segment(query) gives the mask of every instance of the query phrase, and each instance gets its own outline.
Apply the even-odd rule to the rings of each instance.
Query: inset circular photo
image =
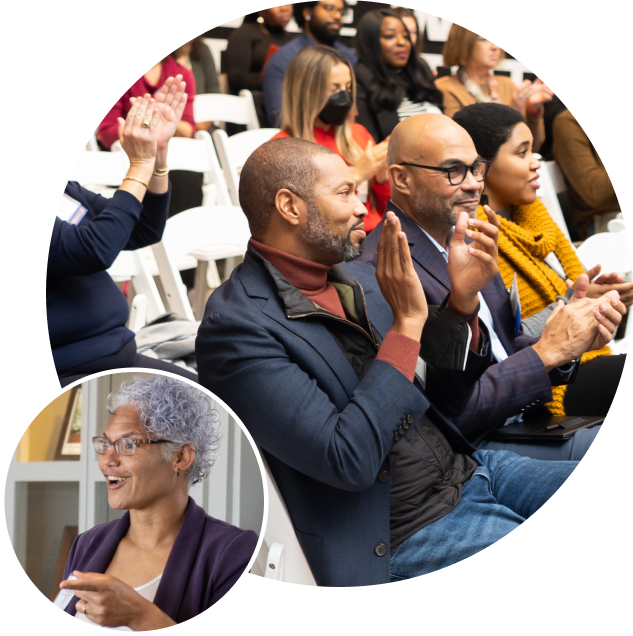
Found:
[[[254,561],[264,519],[264,494],[261,461],[250,437],[221,402],[192,382],[167,374],[140,370],[91,376],[63,392],[41,411],[22,436],[10,466],[6,484],[6,518],[11,541],[20,563],[36,588],[65,613],[88,624],[128,631],[153,630],[181,623],[207,610],[229,592]]]

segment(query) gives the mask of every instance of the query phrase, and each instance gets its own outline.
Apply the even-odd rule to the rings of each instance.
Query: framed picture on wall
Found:
[[[82,392],[80,386],[72,389],[68,405],[62,425],[56,451],[55,460],[78,460],[81,452],[82,405]]]

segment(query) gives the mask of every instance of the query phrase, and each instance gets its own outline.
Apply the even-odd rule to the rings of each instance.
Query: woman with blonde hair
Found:
[[[513,107],[523,115],[534,139],[534,150],[538,151],[545,138],[544,121],[543,117],[544,109],[543,104],[550,101],[554,93],[538,79],[533,82],[526,80],[517,87],[510,77],[495,75],[493,70],[505,56],[504,51],[488,40],[454,23],[442,51],[444,66],[458,68],[456,73],[436,80],[436,85],[444,94],[444,114],[450,117],[464,106],[481,102],[489,102],[498,103]]]
[[[292,59],[285,76],[283,90],[282,117],[282,130],[274,138],[295,137],[312,141],[329,148],[341,156],[351,168],[360,195],[369,211],[365,221],[366,232],[374,228],[380,221],[390,194],[386,160],[388,140],[376,145],[371,135],[362,125],[354,123],[356,83],[352,67],[344,55],[331,47],[316,46],[303,49]],[[370,187],[365,189],[367,181]]]

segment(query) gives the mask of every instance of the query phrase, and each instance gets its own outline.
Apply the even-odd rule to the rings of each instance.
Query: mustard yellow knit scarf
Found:
[[[499,269],[505,285],[509,288],[516,272],[522,315],[526,318],[539,312],[556,299],[557,295],[564,295],[567,290],[566,282],[543,261],[551,252],[555,253],[564,269],[568,279],[575,280],[585,271],[571,244],[551,217],[542,202],[537,198],[533,204],[518,207],[513,214],[513,222],[499,216],[501,226],[499,236]],[[566,386],[552,387],[554,400],[546,405],[554,415],[564,415],[563,402]],[[612,353],[607,346],[597,351],[588,352],[582,356],[581,362],[584,363],[596,357]],[[478,219],[487,220],[481,205],[478,209]]]

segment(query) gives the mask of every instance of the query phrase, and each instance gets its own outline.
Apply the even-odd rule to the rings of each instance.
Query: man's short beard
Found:
[[[414,201],[415,213],[421,217],[428,219],[435,224],[439,222],[446,227],[452,227],[456,225],[460,214],[454,209],[459,200],[452,199],[447,202],[443,197],[426,192],[417,191],[414,196]],[[476,218],[476,207],[473,212],[468,214],[472,218]],[[468,198],[477,198],[475,193],[468,197],[462,197],[462,201]]]
[[[350,236],[352,230],[350,230],[347,236],[336,236],[332,234],[327,224],[318,207],[318,206],[308,203],[307,221],[306,226],[300,235],[304,242],[312,247],[317,248],[334,255],[342,262],[349,262],[354,260],[362,254],[362,245],[356,246],[352,243]]]
[[[328,44],[326,45],[332,46],[338,39],[340,30],[332,29],[327,24],[316,26],[311,22],[310,32],[318,42]]]

